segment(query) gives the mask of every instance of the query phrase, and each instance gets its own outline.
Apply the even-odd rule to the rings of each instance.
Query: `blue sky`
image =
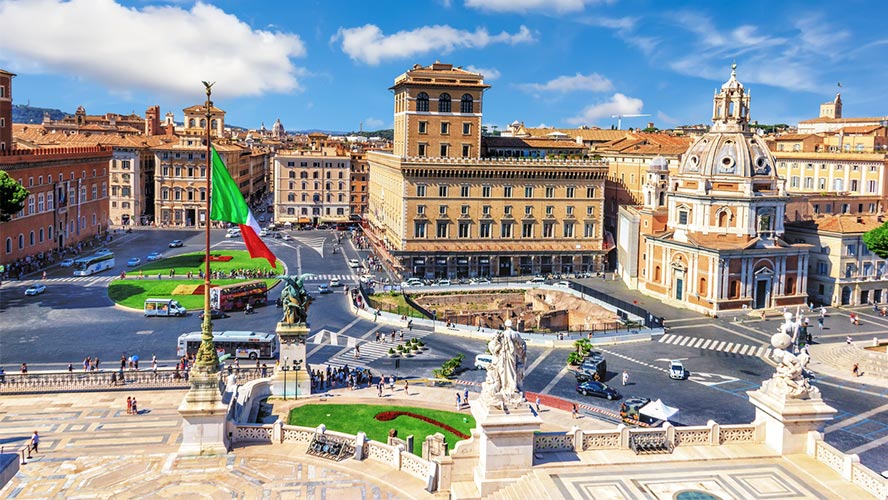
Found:
[[[623,119],[623,128],[654,122],[660,127],[710,122],[712,92],[729,77],[731,60],[738,62],[738,79],[752,91],[751,118],[762,123],[792,123],[817,116],[819,103],[832,99],[841,81],[845,116],[888,116],[888,33],[884,28],[888,2],[853,0],[842,3],[819,1],[676,2],[611,0],[538,0],[220,1],[0,0],[0,67],[17,74],[12,92],[15,103],[73,111],[82,104],[90,114],[138,112],[154,104],[182,119],[182,108],[204,101],[201,79],[215,81],[214,103],[227,112],[226,123],[254,128],[280,118],[288,130],[316,128],[343,131],[392,127],[392,80],[416,63],[426,65],[438,60],[481,72],[492,87],[485,95],[484,123],[501,127],[517,119],[531,126],[574,127],[580,125],[611,127],[614,114],[651,114],[647,117]]]

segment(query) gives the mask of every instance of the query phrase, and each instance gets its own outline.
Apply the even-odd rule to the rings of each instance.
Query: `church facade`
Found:
[[[677,173],[670,175],[665,161],[653,161],[648,169],[643,189],[643,206],[621,207],[618,222],[619,271],[626,284],[662,301],[713,315],[726,311],[772,308],[806,303],[806,293],[809,245],[788,243],[784,238],[784,214],[789,197],[785,189],[785,181],[777,176],[774,158],[764,141],[749,130],[749,93],[737,79],[735,68],[730,78],[714,96],[711,131],[694,142],[683,156]]]

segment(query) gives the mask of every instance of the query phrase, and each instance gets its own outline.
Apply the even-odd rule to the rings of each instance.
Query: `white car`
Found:
[[[570,282],[566,281],[559,281],[555,283],[551,286],[557,287],[570,288]]]
[[[349,267],[354,268],[359,268],[363,267],[359,259],[350,259],[348,263]]]
[[[329,287],[338,287],[342,285],[341,281],[339,279],[335,278],[332,278],[329,283]]]
[[[401,283],[401,287],[404,288],[420,286],[423,286],[423,281],[417,278],[411,278],[406,281]]]
[[[451,284],[452,284],[450,280],[442,279],[443,280],[439,280],[436,284],[438,286],[451,286]]]
[[[484,353],[486,354],[480,354],[476,355],[474,365],[475,369],[484,369],[486,370],[489,365],[493,362],[493,355]]]
[[[149,261],[155,261],[161,259],[163,256],[163,254],[155,251],[147,255],[146,260]]]
[[[74,259],[68,258],[67,258],[60,261],[60,267],[72,267],[74,263]]]
[[[545,278],[538,276],[526,281],[526,284],[545,284]]]
[[[683,380],[685,377],[685,370],[681,361],[679,360],[672,360],[670,363],[669,375],[671,379],[676,380]]]

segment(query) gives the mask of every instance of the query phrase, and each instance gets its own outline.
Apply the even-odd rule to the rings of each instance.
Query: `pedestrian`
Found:
[[[824,325],[824,319],[823,317],[819,317],[818,320],[818,325],[820,330],[822,330]]]
[[[47,275],[46,271],[43,271],[42,276],[42,280],[45,281],[47,276]]]
[[[67,368],[69,373],[72,373],[73,371],[73,364],[69,362]]]
[[[261,371],[261,376],[262,378],[266,378],[267,376],[267,367],[266,363],[262,363],[260,371]]]
[[[378,308],[376,311],[375,309],[373,314],[374,318],[374,322],[376,322],[378,318],[379,312]]]
[[[814,310],[814,306],[813,301],[809,303],[809,311],[813,312]]]
[[[21,374],[25,375],[28,373],[28,369],[27,364],[23,362],[21,365],[21,370],[20,368]]]
[[[846,344],[850,345],[852,342],[852,338],[849,334],[847,337],[846,335]]]
[[[852,373],[854,377],[859,377],[860,375],[859,365],[858,363],[854,363],[852,369]]]
[[[461,410],[462,404],[462,400],[459,391],[457,391],[456,394],[456,407],[457,411]]]
[[[122,354],[120,360],[120,366],[121,370],[125,369],[126,367],[127,360],[125,354]]]
[[[470,404],[469,403],[469,393],[468,388],[465,388],[464,391],[464,397],[463,399],[466,405]]]
[[[100,363],[100,359],[97,357],[94,358],[95,370],[98,371],[99,369]]]
[[[622,374],[622,384],[623,386],[627,386],[629,381],[629,375],[627,371],[623,371]]]
[[[138,411],[136,398],[134,396],[132,399],[132,414],[134,415],[138,415]]]
[[[127,397],[127,402],[126,400],[127,406],[127,414],[132,414],[132,399],[131,397]]]
[[[117,385],[117,374],[116,372],[112,372],[110,380],[110,385],[115,386]]]
[[[572,404],[572,418],[575,419],[577,418],[578,410],[576,403]]]
[[[383,391],[383,382],[381,379],[380,381],[377,385],[377,387],[378,397],[382,397]]]
[[[540,398],[538,395],[535,400],[535,405],[536,411],[539,415],[540,409]]]
[[[355,359],[359,359],[360,357],[360,353],[359,346],[357,345],[355,345],[354,353],[354,357]]]
[[[820,311],[820,317],[824,317],[825,319],[826,312],[826,308],[825,306],[821,306]]]
[[[760,316],[762,320],[765,320],[766,316],[766,314],[765,310],[762,310]]]
[[[408,380],[405,379],[404,383],[404,387],[405,395],[408,395],[409,397],[409,384]]]
[[[35,430],[31,438],[31,448],[35,453],[38,452],[39,441],[40,441],[39,435],[37,430]]]
[[[390,392],[393,392],[394,390],[395,382],[395,378],[392,374],[389,379]]]

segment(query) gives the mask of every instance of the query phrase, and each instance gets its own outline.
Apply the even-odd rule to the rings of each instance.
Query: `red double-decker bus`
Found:
[[[266,304],[267,301],[268,291],[266,282],[262,280],[253,280],[234,284],[215,286],[210,289],[210,299],[211,307],[222,311],[243,310],[247,304],[258,306]]]

